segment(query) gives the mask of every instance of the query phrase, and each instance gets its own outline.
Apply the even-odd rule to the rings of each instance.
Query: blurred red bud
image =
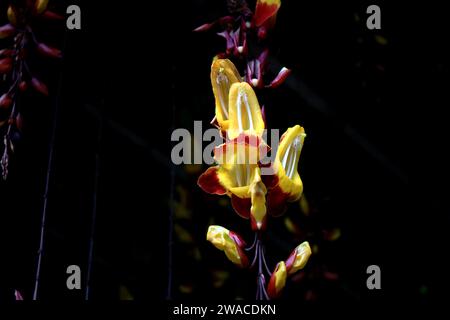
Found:
[[[55,58],[61,58],[62,56],[61,50],[57,49],[58,48],[51,47],[45,44],[41,43],[40,42],[37,46],[37,51],[41,54],[48,57]]]
[[[12,69],[12,59],[8,57],[1,59],[0,60],[0,74],[4,74],[9,73]]]
[[[4,39],[11,36],[15,34],[16,28],[11,24],[7,24],[0,27],[0,39]]]
[[[36,78],[32,78],[31,83],[32,87],[37,91],[41,93],[46,96],[48,96],[48,87],[42,82]]]
[[[23,125],[23,119],[21,113],[18,113],[16,117],[15,122],[16,126],[19,131],[22,131]]]
[[[6,108],[10,107],[13,101],[12,100],[11,96],[9,94],[5,93],[0,98],[0,109],[2,108]]]
[[[0,58],[3,57],[11,57],[13,53],[13,50],[7,49],[4,49],[0,50]]]
[[[40,16],[44,18],[44,19],[53,20],[63,20],[64,18],[65,17],[61,15],[52,11],[47,10]]]
[[[19,85],[19,87],[20,91],[24,92],[25,91],[28,89],[28,85],[26,81],[21,81]]]

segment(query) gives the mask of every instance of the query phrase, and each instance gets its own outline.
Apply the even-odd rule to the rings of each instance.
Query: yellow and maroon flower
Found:
[[[272,299],[278,298],[281,294],[281,293],[285,286],[287,277],[287,269],[285,263],[282,261],[277,264],[268,284],[267,291],[268,296]]]
[[[293,274],[299,270],[303,269],[308,261],[308,260],[311,255],[311,249],[309,243],[306,241],[297,246],[286,261],[286,268],[289,275]]]
[[[231,202],[234,209],[240,216],[246,219],[251,219],[251,225],[254,230],[260,230],[265,228],[266,222],[266,196],[267,190],[261,179],[261,175],[259,166],[260,152],[266,152],[267,147],[259,137],[241,136],[220,146],[215,149],[214,158],[219,165],[209,168],[198,178],[198,184],[206,193],[221,195],[227,195],[231,198]],[[240,139],[243,137],[248,139]]]
[[[211,242],[218,249],[223,251],[229,260],[235,264],[241,267],[247,267],[249,263],[248,259],[243,250],[246,244],[239,235],[223,227],[215,225],[211,225],[213,226],[209,226],[207,234],[207,240]]]
[[[210,77],[215,99],[215,119],[221,130],[225,130],[228,128],[229,116],[229,97],[230,89],[233,84],[241,81],[241,77],[234,64],[229,59],[214,59],[214,60],[211,66],[211,73]]]
[[[269,175],[264,175],[264,182],[268,189],[267,202],[269,214],[276,216],[283,214],[287,207],[287,203],[299,200],[303,191],[303,184],[297,169],[300,156],[306,134],[303,127],[297,125],[288,129],[283,135],[280,140],[275,160],[271,168],[274,171]]]

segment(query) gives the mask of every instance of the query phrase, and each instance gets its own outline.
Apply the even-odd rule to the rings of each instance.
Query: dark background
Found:
[[[64,26],[52,25],[41,33],[49,42],[64,48],[64,60],[41,70],[50,83],[50,99],[31,96],[23,102],[26,127],[11,168],[8,181],[0,182],[2,266],[0,285],[4,299],[11,299],[11,290],[18,288],[28,300],[32,295],[51,128],[55,106],[59,103],[53,164],[51,174],[45,251],[43,257],[40,296],[42,300],[83,300],[85,290],[68,292],[65,285],[67,265],[76,264],[86,271],[96,172],[98,177],[97,210],[91,295],[93,301],[115,301],[130,295],[137,301],[168,298],[168,278],[172,279],[170,298],[199,301],[254,297],[254,275],[236,269],[204,239],[207,227],[212,221],[239,232],[249,239],[248,225],[214,197],[202,193],[194,182],[203,168],[172,167],[170,160],[172,127],[192,128],[193,120],[201,120],[205,128],[213,116],[214,108],[209,76],[211,58],[224,48],[224,40],[211,33],[195,34],[190,31],[227,13],[224,1],[192,1],[156,3],[144,8],[140,1],[121,3],[79,1],[82,11],[82,31],[63,31]],[[311,264],[339,275],[338,281],[328,281],[319,274],[304,282],[288,284],[285,297],[304,303],[308,291],[314,290],[315,302],[374,302],[402,300],[428,302],[439,295],[440,274],[446,265],[440,261],[442,237],[448,224],[448,215],[439,209],[442,190],[415,177],[416,163],[410,172],[410,159],[417,160],[421,152],[420,125],[409,119],[414,94],[409,75],[420,68],[406,49],[406,40],[413,33],[400,20],[405,11],[390,4],[379,3],[382,11],[382,30],[367,31],[365,11],[370,2],[334,3],[284,0],[270,44],[272,62],[293,69],[293,75],[281,88],[258,96],[265,105],[269,127],[283,130],[300,122],[308,135],[299,165],[306,196],[317,212],[311,219],[298,215],[298,205],[292,205],[288,213],[306,231],[295,237],[286,232],[281,219],[270,221],[269,248],[271,264],[285,258],[300,241],[306,240],[319,245],[321,255]],[[420,61],[426,62],[425,73],[428,79],[422,88],[433,93],[427,96],[427,104],[444,106],[441,79],[448,70],[441,47],[441,19],[435,18],[418,35],[416,50],[428,48]],[[182,193],[189,199],[183,204],[189,212],[188,218],[175,216],[172,269],[169,265],[170,206],[181,202]],[[366,287],[366,267],[372,264],[380,265],[382,273],[382,291],[369,291]],[[321,231],[330,228],[340,228],[342,235],[336,242],[322,244]],[[211,284],[218,270],[228,273],[226,282],[217,288]],[[437,8],[429,5],[423,14],[443,15]],[[189,234],[190,241],[180,241],[181,229]],[[431,167],[430,172],[439,176],[438,169]]]

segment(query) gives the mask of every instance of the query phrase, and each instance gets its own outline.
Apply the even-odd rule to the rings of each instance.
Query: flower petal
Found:
[[[231,197],[231,203],[233,208],[239,216],[240,215],[242,218],[249,219],[251,210],[251,199],[249,198],[240,198],[233,194]]]
[[[227,132],[229,140],[232,140],[242,134],[262,136],[265,126],[260,107],[256,96],[251,86],[245,82],[241,82],[239,83],[235,83],[231,86],[229,96],[229,128]]]
[[[277,265],[274,272],[273,272],[268,285],[267,292],[270,298],[273,299],[278,298],[281,294],[281,293],[285,286],[287,277],[287,271],[285,263],[282,261],[277,264]]]
[[[207,236],[207,240],[211,242],[214,246],[220,250],[224,251],[228,259],[235,264],[241,267],[245,267],[248,266],[248,259],[243,250],[241,246],[245,244],[237,234],[225,228],[220,226],[213,225],[208,228]]]
[[[227,129],[229,116],[229,94],[232,84],[240,82],[241,78],[234,64],[229,59],[215,59],[211,66],[211,73],[210,77],[215,98],[216,114],[216,119],[219,125],[223,129]]]
[[[283,84],[287,77],[291,74],[291,70],[284,67],[280,70],[280,71],[276,77],[267,87],[270,88],[276,88]]]
[[[286,267],[289,275],[290,275],[304,268],[312,252],[309,243],[306,241],[302,243],[294,250],[286,261]]]
[[[220,184],[218,174],[218,168],[217,166],[215,167],[211,167],[206,170],[198,179],[197,184],[206,192],[210,194],[212,194],[223,195],[227,193],[226,189]]]
[[[276,160],[274,166],[279,179],[278,185],[284,193],[289,194],[288,202],[298,201],[303,191],[303,184],[297,170],[301,151],[303,146],[306,135],[303,128],[297,124],[296,126],[289,128],[281,138],[279,147],[277,151]]]
[[[281,0],[258,0],[256,4],[255,14],[254,15],[253,19],[253,23],[258,27],[262,26],[267,20],[275,15],[279,9],[281,5]]]
[[[255,168],[254,180],[253,181],[249,191],[251,195],[251,224],[254,231],[260,230],[264,230],[266,226],[266,215],[267,211],[266,204],[266,196],[267,190],[261,179],[260,172],[260,168]]]
[[[281,187],[278,184],[277,186],[270,190],[267,195],[267,201],[268,213],[273,216],[276,217],[280,216],[284,214],[287,208],[287,203],[289,198],[289,194],[283,191]]]

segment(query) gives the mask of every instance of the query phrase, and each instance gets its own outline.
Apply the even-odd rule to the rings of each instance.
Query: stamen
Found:
[[[282,164],[283,167],[286,171],[286,164],[288,156],[290,152],[291,147],[291,143],[288,147],[288,148],[285,152],[283,157]]]
[[[250,107],[248,100],[248,97],[245,91],[240,91],[238,95],[237,107],[238,123],[239,131],[243,131],[248,129],[253,130],[254,130],[252,115]],[[243,106],[242,104],[244,104],[247,118],[244,120],[247,120],[245,124],[242,117],[242,110],[241,110]],[[246,125],[248,120],[249,129]]]
[[[248,129],[252,130],[254,129],[252,115],[249,104],[247,95],[244,92],[244,102],[246,106],[247,115],[248,115],[249,124],[250,128]]]
[[[291,179],[292,179],[296,171],[297,165],[299,159],[300,153],[302,147],[301,138],[300,136],[297,136],[291,143],[288,147],[283,156],[282,163],[282,165],[284,169],[287,176]]]
[[[242,92],[240,92],[238,96],[237,106],[237,110],[238,122],[239,131],[243,131],[242,116],[241,112],[241,108]]]

